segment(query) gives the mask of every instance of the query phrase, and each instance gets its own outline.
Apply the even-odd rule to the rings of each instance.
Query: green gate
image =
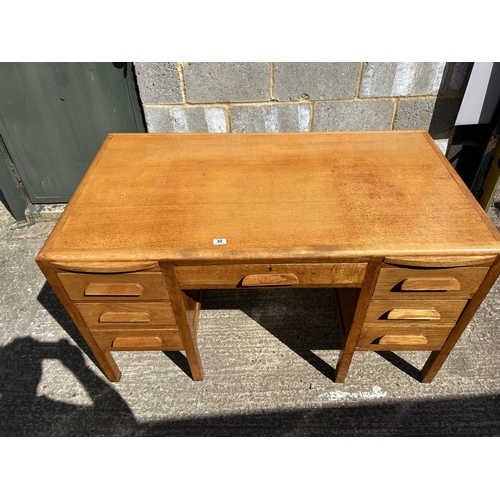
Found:
[[[23,220],[25,207],[29,204],[68,202],[107,134],[113,132],[145,132],[144,124],[131,63],[0,63],[0,187],[16,219]]]

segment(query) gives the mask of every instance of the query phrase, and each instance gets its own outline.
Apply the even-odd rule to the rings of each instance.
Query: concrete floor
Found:
[[[4,206],[0,203],[0,347],[0,435],[6,436],[498,436],[500,432],[500,280],[495,285],[432,384],[421,384],[415,379],[426,358],[426,353],[356,353],[346,383],[336,385],[332,380],[340,342],[332,305],[331,290],[208,291],[204,293],[199,332],[199,344],[206,377],[202,383],[192,381],[183,353],[139,352],[114,354],[123,376],[119,383],[109,383],[95,364],[90,352],[34,262],[34,258],[54,226],[54,222],[17,225]]]

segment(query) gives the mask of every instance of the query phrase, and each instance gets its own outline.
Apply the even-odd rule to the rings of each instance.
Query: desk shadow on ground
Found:
[[[54,342],[42,342],[30,337],[16,339],[0,349],[0,435],[5,436],[350,436],[496,436],[500,434],[500,394],[384,403],[378,401],[344,404],[326,401],[319,407],[291,410],[257,411],[250,413],[160,420],[142,423],[137,422],[129,406],[113,387],[87,367],[81,350],[65,340]],[[326,290],[295,290],[289,295],[280,294],[281,290],[268,290],[242,295],[233,291],[218,291],[205,294],[205,307],[227,308],[230,303],[246,312],[288,346],[321,370],[331,371],[307,351],[318,349],[339,349],[340,338],[331,306],[331,294]],[[46,396],[37,396],[37,388],[42,376],[42,363],[44,359],[58,359],[79,380],[92,401],[92,405],[79,405],[53,400]],[[79,335],[62,307],[55,305],[56,297],[47,292],[47,296],[40,302],[50,305],[51,313],[75,338]],[[265,306],[274,300],[279,305]]]
[[[0,436],[264,436],[496,436],[500,434],[500,394],[417,401],[400,401],[381,404],[377,402],[336,406],[326,401],[321,407],[293,410],[257,411],[250,413],[162,420],[144,423],[137,422],[127,404],[111,385],[97,377],[86,365],[81,350],[64,340],[56,342],[39,342],[29,336],[15,340],[0,349]],[[43,359],[59,359],[80,381],[92,399],[93,406],[75,405],[36,395],[36,389],[41,379]]]
[[[319,351],[340,351],[342,343],[338,319],[334,304],[334,291],[330,289],[268,289],[254,290],[204,290],[200,304],[203,310],[239,309],[330,380],[334,382],[337,355],[327,362],[315,353]],[[411,377],[418,380],[421,371],[393,352],[377,352],[380,356]]]
[[[137,427],[135,419],[128,405],[114,389],[87,367],[81,350],[64,339],[57,342],[41,342],[31,337],[22,337],[14,340],[0,349],[0,436],[98,436],[131,435]],[[37,395],[37,389],[42,376],[42,363],[44,359],[58,359],[79,381],[85,389],[92,401],[92,405],[76,405],[52,399],[44,395]]]

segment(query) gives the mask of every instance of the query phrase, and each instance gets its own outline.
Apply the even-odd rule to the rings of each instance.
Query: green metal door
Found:
[[[0,187],[16,218],[22,221],[26,204],[68,202],[107,134],[113,132],[145,132],[144,123],[141,112],[131,63],[0,63]]]

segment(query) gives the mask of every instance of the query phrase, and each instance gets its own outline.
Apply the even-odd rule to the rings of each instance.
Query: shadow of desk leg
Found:
[[[347,375],[354,352],[358,342],[359,336],[376,283],[382,259],[370,259],[368,264],[367,271],[359,297],[351,328],[345,337],[344,335],[342,348],[340,352],[336,368],[335,382],[340,383],[344,382]]]
[[[472,318],[500,274],[500,256],[498,256],[475,294],[466,306],[455,327],[451,333],[440,351],[433,351],[421,371],[420,376],[420,381],[424,383],[431,382],[445,361],[466,327]]]

